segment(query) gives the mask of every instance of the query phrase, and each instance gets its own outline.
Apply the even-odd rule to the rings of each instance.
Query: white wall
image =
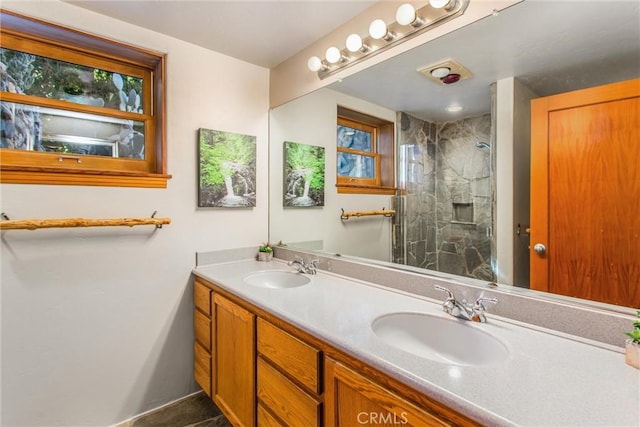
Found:
[[[530,226],[529,212],[530,200],[530,102],[537,95],[515,78],[511,77],[497,81],[496,154],[496,223],[495,228],[497,252],[497,279],[499,283],[528,287],[529,279],[529,239],[525,235],[525,229]],[[516,235],[517,224],[521,224],[521,237]]]
[[[172,219],[171,224],[156,232],[152,227],[2,231],[1,254],[2,426],[108,426],[197,390],[193,377],[192,294],[189,271],[194,267],[195,252],[256,245],[268,238],[268,70],[150,31],[114,20],[59,1],[18,2],[2,1],[3,8],[169,54],[167,64],[168,170],[173,176],[166,189],[147,189],[69,186],[1,185],[1,210],[13,219],[79,217],[101,218],[151,215],[154,210]],[[197,209],[197,167],[196,134],[199,127],[257,135],[257,208],[238,210]]]
[[[391,219],[380,216],[350,219],[344,222],[340,220],[341,207],[346,211],[376,210],[390,207],[390,196],[337,194],[336,183],[336,124],[337,104],[390,121],[395,122],[395,112],[355,98],[325,88],[304,96],[272,110],[270,116],[270,167],[270,239],[275,242],[281,240],[285,243],[320,240],[324,242],[323,249],[331,252],[389,261],[391,250]],[[325,147],[325,207],[303,208],[283,208],[283,144],[288,141]]]
[[[496,168],[495,172],[496,186],[496,221],[495,225],[496,249],[496,266],[497,282],[507,284],[513,284],[514,273],[513,256],[513,237],[515,229],[513,208],[514,142],[513,130],[514,126],[514,77],[497,80],[496,106]]]
[[[521,235],[514,237],[513,245],[514,273],[514,285],[528,288],[530,283],[530,252],[529,247],[530,239],[525,231],[530,225],[530,185],[531,179],[530,175],[531,151],[531,100],[539,96],[515,78],[514,83],[514,140],[515,148],[514,152],[513,201],[514,224],[521,224]]]

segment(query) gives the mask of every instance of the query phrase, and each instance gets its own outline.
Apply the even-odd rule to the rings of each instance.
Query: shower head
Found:
[[[491,150],[489,149],[491,149],[490,145],[485,142],[476,142],[475,145],[478,148],[483,148]]]

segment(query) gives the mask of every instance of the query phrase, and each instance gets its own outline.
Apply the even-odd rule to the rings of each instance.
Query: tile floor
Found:
[[[125,427],[232,427],[228,421],[207,395],[203,393],[198,393],[149,413],[130,421]]]

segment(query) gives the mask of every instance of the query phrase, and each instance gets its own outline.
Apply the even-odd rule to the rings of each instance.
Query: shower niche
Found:
[[[459,203],[453,202],[452,210],[453,214],[452,222],[457,223],[470,224],[474,224],[474,207],[473,203]]]

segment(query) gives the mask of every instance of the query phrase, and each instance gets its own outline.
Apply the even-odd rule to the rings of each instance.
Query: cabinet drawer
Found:
[[[316,349],[310,346],[266,321],[259,318],[257,324],[257,346],[258,352],[264,356],[293,378],[309,389],[313,393],[319,394],[321,382],[319,376],[320,352]]]
[[[286,427],[277,420],[260,404],[258,404],[257,411],[257,425],[260,427]]]
[[[200,343],[207,351],[211,351],[211,322],[210,318],[205,315],[198,310],[194,310],[194,329],[195,337],[196,341]]]
[[[194,306],[203,312],[208,315],[211,315],[211,289],[203,284],[196,280],[194,283]]]
[[[194,377],[196,381],[202,388],[208,396],[211,396],[211,354],[206,349],[196,342],[194,346]]]
[[[320,418],[320,404],[309,395],[286,378],[268,363],[260,357],[257,358],[257,395],[260,402],[263,406],[267,407],[278,417],[291,427],[299,426],[306,427],[318,426]]]

